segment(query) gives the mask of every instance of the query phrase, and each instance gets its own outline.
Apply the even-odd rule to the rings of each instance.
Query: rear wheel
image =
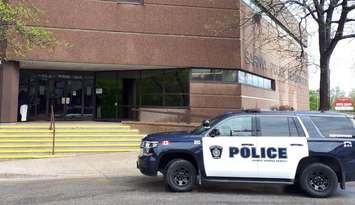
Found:
[[[169,163],[167,169],[165,177],[166,183],[168,187],[171,191],[178,192],[184,192],[191,191],[195,185],[196,183],[196,170],[193,164],[190,162],[186,160],[180,159],[176,159]]]
[[[300,176],[299,181],[300,185],[305,192],[309,195],[313,197],[315,197],[322,198],[331,196],[335,191],[336,190],[338,185],[338,181],[337,176],[333,169],[326,165],[321,163],[315,163],[308,165],[302,172]]]

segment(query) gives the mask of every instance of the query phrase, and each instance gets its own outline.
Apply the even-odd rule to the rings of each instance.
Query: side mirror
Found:
[[[210,137],[215,137],[220,135],[220,131],[217,129],[213,129],[209,134]]]
[[[210,121],[208,120],[204,120],[202,123],[202,125],[204,128],[209,129],[210,127]]]

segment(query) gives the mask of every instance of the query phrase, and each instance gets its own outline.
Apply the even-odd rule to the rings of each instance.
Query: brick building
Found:
[[[26,95],[29,101],[29,120],[44,120],[49,119],[51,105],[53,105],[57,119],[70,120],[133,120],[162,122],[195,121],[230,111],[237,111],[244,108],[253,108],[270,109],[281,106],[288,106],[298,110],[308,110],[308,78],[306,74],[295,78],[293,72],[288,72],[288,77],[280,76],[278,71],[291,64],[282,65],[285,58],[271,46],[256,46],[263,40],[252,38],[260,29],[272,27],[276,29],[278,25],[263,19],[254,25],[241,26],[245,13],[253,13],[253,6],[246,2],[238,0],[146,0],[127,0],[123,2],[119,0],[32,0],[33,4],[43,12],[41,26],[54,33],[58,40],[71,46],[60,45],[52,53],[45,49],[35,49],[23,56],[16,56],[7,51],[8,62],[2,64],[0,70],[0,122],[14,122],[18,121],[19,95]],[[296,61],[290,57],[291,62]]]

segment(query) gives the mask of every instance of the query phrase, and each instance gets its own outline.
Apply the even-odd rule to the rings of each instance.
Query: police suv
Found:
[[[263,183],[292,184],[298,185],[308,194],[313,197],[327,197],[333,194],[339,183],[341,188],[345,190],[345,182],[355,181],[355,132],[354,123],[351,118],[343,114],[328,112],[246,112],[228,113],[211,120],[205,120],[201,125],[191,132],[159,133],[148,135],[142,140],[141,151],[137,163],[138,168],[144,175],[156,176],[159,171],[163,174],[167,185],[171,191],[182,192],[191,191],[196,184],[201,184],[208,181],[223,182],[240,182]]]

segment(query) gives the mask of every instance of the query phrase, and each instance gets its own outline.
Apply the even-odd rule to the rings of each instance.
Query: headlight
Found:
[[[143,155],[148,156],[152,155],[153,149],[154,148],[158,146],[159,144],[159,142],[155,141],[143,141],[141,144],[140,149],[141,147],[141,151],[140,155]]]
[[[155,141],[143,141],[141,145],[141,148],[154,148],[158,146],[159,142]]]

